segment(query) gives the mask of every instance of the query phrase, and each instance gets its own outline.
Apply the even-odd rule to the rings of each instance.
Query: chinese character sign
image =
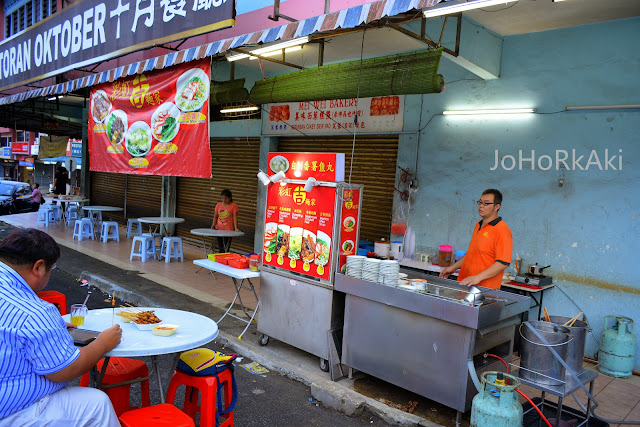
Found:
[[[100,0],[85,0],[69,5],[57,13],[0,44],[0,63],[5,64],[0,69],[0,89],[9,88],[40,79],[46,76],[93,64],[128,53],[180,39],[191,37],[235,25],[235,0],[114,0],[107,2]]]
[[[211,156],[209,142],[209,106],[210,60],[206,58],[169,68],[136,75],[98,86],[91,91],[89,118],[89,139],[90,169],[94,171],[137,174],[196,177],[211,177]]]
[[[339,153],[292,152],[273,152],[268,155],[269,174],[274,174],[280,171],[285,172],[285,178],[306,180],[310,177],[314,178],[318,181],[330,181],[335,182],[344,181],[345,171],[345,153]]]
[[[268,116],[263,121],[263,133],[275,135],[330,134],[361,133],[372,133],[402,131],[403,127],[404,96],[382,96],[373,98],[326,100],[307,102],[272,104],[267,105]]]

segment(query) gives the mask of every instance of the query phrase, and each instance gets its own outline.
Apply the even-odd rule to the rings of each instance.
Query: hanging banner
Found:
[[[357,132],[362,133],[401,132],[403,127],[404,96],[382,96],[372,98],[327,100],[307,102],[268,104],[265,109],[268,113],[267,118],[263,119],[263,134],[272,135],[335,134],[341,134]]]
[[[345,153],[339,153],[297,152],[272,152],[268,154],[268,174],[274,174],[281,171],[285,173],[285,177],[291,179],[301,179],[305,180],[312,177],[319,181],[344,181],[345,171]]]
[[[40,158],[50,158],[64,156],[67,154],[67,148],[69,141],[69,136],[52,136],[48,135],[46,136],[40,136],[39,141],[39,150],[38,154]]]
[[[89,118],[89,136],[90,171],[136,174],[193,177],[211,177],[211,155],[209,143],[209,114],[210,58],[184,63],[174,67],[137,75],[94,87],[91,92]]]

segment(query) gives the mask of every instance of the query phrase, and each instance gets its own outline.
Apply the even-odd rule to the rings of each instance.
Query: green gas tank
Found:
[[[520,386],[520,381],[514,376],[500,372],[492,371],[487,371],[482,374],[482,391],[473,398],[471,413],[471,427],[521,427],[523,423],[523,409],[514,390]]]
[[[634,365],[636,346],[636,338],[631,331],[633,327],[633,320],[627,317],[612,315],[606,315],[604,322],[604,329],[601,336],[601,341],[598,353],[599,371],[605,374],[613,377],[624,378],[631,377]],[[616,324],[611,328],[609,328],[610,320],[615,318]]]

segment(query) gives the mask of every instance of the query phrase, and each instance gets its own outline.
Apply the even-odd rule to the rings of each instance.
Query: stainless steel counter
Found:
[[[467,287],[458,285],[456,281],[429,276],[423,277],[429,281],[426,291],[421,293],[336,274],[335,290],[346,293],[345,302],[342,360],[343,364],[382,379],[463,412],[470,408],[472,397],[477,393],[468,370],[470,361],[476,374],[485,370],[498,368],[494,359],[483,359],[483,353],[489,351],[509,360],[512,355],[515,327],[520,321],[519,314],[529,309],[530,298],[496,290],[482,289],[486,298],[482,304],[471,304],[462,300],[468,291]]]

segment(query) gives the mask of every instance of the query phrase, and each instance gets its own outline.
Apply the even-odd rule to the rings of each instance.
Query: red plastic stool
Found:
[[[215,427],[216,408],[218,384],[218,381],[215,376],[191,376],[176,370],[170,382],[166,402],[175,403],[175,397],[178,386],[185,385],[185,395],[184,404],[182,411],[195,420],[196,414],[200,411],[200,427]],[[217,375],[223,385],[224,395],[224,403],[225,407],[229,407],[231,403],[233,395],[232,387],[233,375],[231,369],[227,369]],[[232,410],[230,413],[220,415],[220,423],[218,427],[234,426],[234,415]],[[202,394],[200,406],[198,404],[198,390]]]
[[[51,290],[46,291],[42,291],[37,293],[38,297],[43,300],[56,305],[62,315],[68,314],[67,307],[67,300],[65,295],[57,291]]]
[[[174,406],[169,404],[159,404],[152,406],[128,411],[119,416],[119,420],[122,427],[146,427],[150,426],[157,427],[195,427],[194,420]]]
[[[148,377],[148,369],[146,363],[140,360],[125,358],[111,357],[102,381],[102,386],[107,386],[144,377]],[[131,384],[126,384],[118,386],[101,388],[109,397],[118,416],[126,412],[136,408],[130,406],[130,394]],[[141,399],[142,407],[150,406],[149,378],[141,382]],[[80,386],[84,387],[88,387],[90,382],[89,372],[81,376]],[[104,358],[97,363],[98,372],[102,369]]]

